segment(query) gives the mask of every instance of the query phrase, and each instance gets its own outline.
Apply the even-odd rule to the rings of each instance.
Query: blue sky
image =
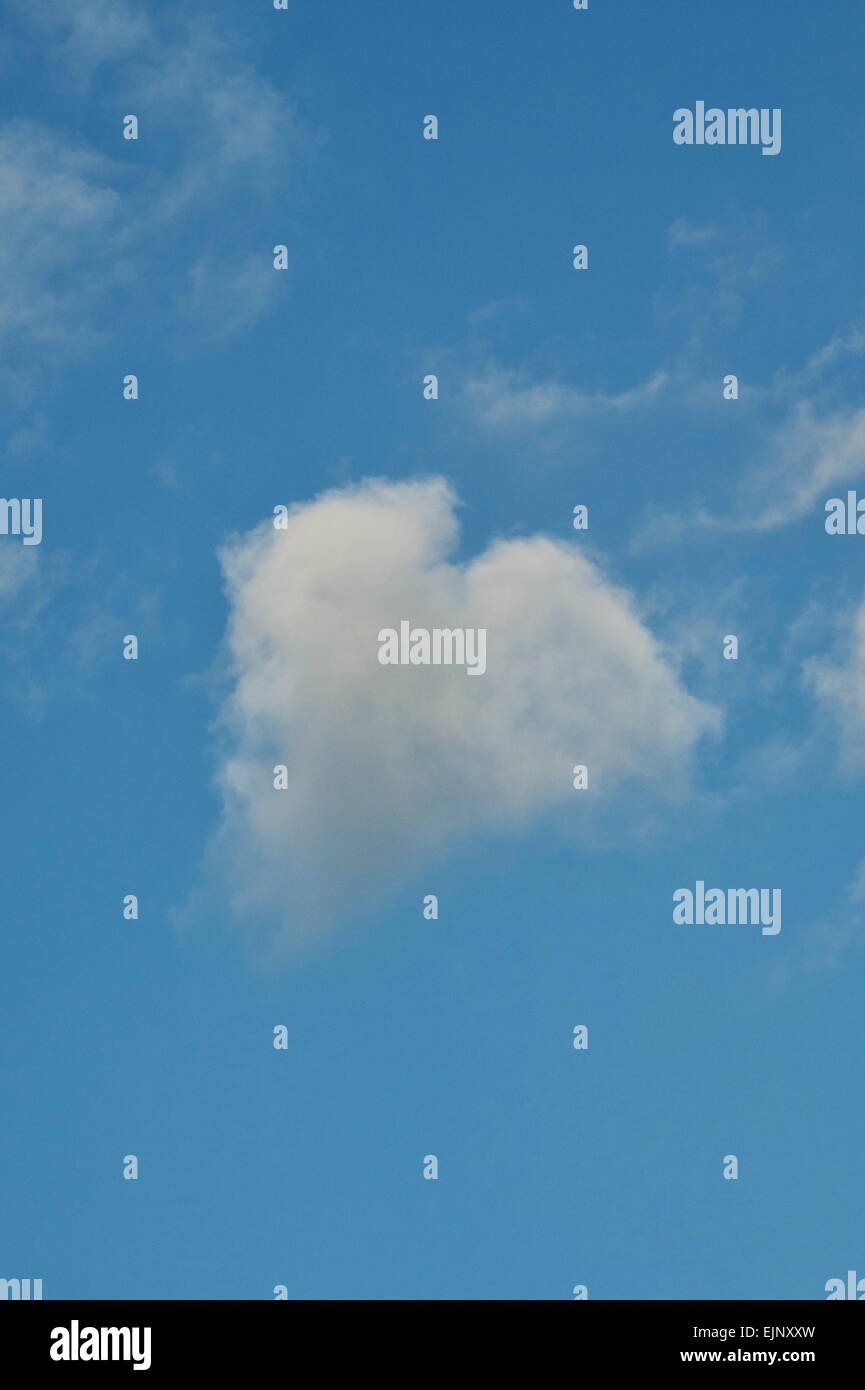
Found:
[[[406,5],[134,4],[63,0],[46,9],[8,2],[0,53],[0,357],[5,496],[43,498],[43,543],[0,535],[4,928],[0,1277],[42,1277],[46,1298],[270,1298],[281,1283],[291,1298],[569,1299],[578,1283],[594,1298],[823,1298],[826,1280],[865,1268],[858,1063],[863,1047],[865,597],[859,537],[825,534],[825,500],[865,486],[861,15],[798,3],[694,8],[589,2]],[[484,620],[491,660],[486,675],[377,667],[376,630],[425,612],[447,624]],[[782,108],[783,151],[675,146],[672,111],[696,104]],[[783,930],[674,925],[671,894],[697,882],[783,889]],[[285,800],[269,783],[275,763],[290,768]],[[276,504],[294,508],[285,534],[270,524]],[[140,896],[140,920],[123,921],[124,894]],[[570,787],[576,762],[590,768],[588,792]],[[139,661],[121,659],[126,633],[140,637]],[[589,246],[589,271],[572,269],[574,244]],[[121,398],[126,373],[139,375],[140,399]],[[739,376],[739,400],[722,399],[724,374]],[[139,140],[121,138],[126,113],[139,115]],[[425,374],[439,376],[439,400],[422,399]],[[589,506],[589,530],[572,529],[575,504]],[[139,1157],[138,1182],[122,1179],[125,1154]],[[739,1157],[739,1180],[722,1179],[724,1155]],[[426,114],[439,116],[439,140],[421,138]],[[720,655],[728,633],[739,636],[738,661]],[[273,270],[274,245],[288,247],[288,271]]]

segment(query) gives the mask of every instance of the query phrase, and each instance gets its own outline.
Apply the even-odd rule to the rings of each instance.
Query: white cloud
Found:
[[[819,512],[823,512],[823,504],[834,489],[852,484],[865,473],[865,408],[818,416],[812,401],[804,400],[797,404],[788,420],[775,432],[766,449],[764,462],[748,479],[740,498],[739,511],[739,529],[767,530],[799,520],[820,503]]]
[[[20,612],[22,598],[26,593],[27,599],[25,607],[28,616],[32,608],[34,591],[39,587],[40,574],[36,549],[32,547],[24,547],[19,540],[4,537],[0,547],[0,611],[6,612],[12,607]]]
[[[28,121],[15,120],[0,128],[0,332],[14,341],[25,339],[41,348],[62,343],[79,350],[92,328],[83,319],[103,302],[110,283],[106,270],[112,260],[108,243],[116,228],[119,195],[108,183],[114,170],[110,160]]]
[[[184,344],[191,341],[197,346],[204,339],[212,343],[225,342],[252,326],[269,308],[288,283],[288,275],[275,276],[269,256],[248,254],[237,258],[220,258],[208,253],[196,258],[187,273],[186,285],[177,291],[176,302],[182,318],[181,338]]]
[[[836,722],[840,731],[843,748],[842,767],[848,771],[861,772],[865,766],[865,598],[846,624],[846,631],[842,639],[842,654],[837,658],[811,657],[803,666],[805,681],[824,708]]]
[[[701,249],[716,243],[719,237],[719,232],[716,226],[712,225],[699,226],[686,218],[677,218],[667,230],[667,242],[668,250],[675,250],[683,247],[689,249],[697,248]]]
[[[502,368],[494,365],[487,368],[482,375],[470,377],[465,386],[466,398],[470,409],[484,425],[491,428],[543,424],[548,422],[632,410],[659,395],[668,380],[666,373],[659,371],[643,384],[612,395],[601,392],[588,392],[557,381],[537,382],[531,380],[525,371]]]
[[[50,54],[69,70],[70,75],[82,81],[90,78],[96,69],[106,63],[117,63],[154,38],[144,6],[127,0],[53,0],[50,6],[35,6],[28,0],[16,0],[15,8],[31,24],[50,36],[51,44]]]
[[[860,357],[865,351],[865,332],[859,328],[855,328],[846,333],[836,333],[826,345],[810,356],[801,372],[792,379],[792,384],[800,386],[818,379],[829,368],[850,357]]]
[[[860,861],[853,879],[847,886],[833,915],[804,924],[786,957],[776,962],[770,973],[770,982],[777,991],[783,989],[797,976],[837,970],[849,962],[850,956],[862,947],[865,937],[865,917],[863,913],[863,898],[865,894],[865,861]]]
[[[132,10],[95,0],[51,6],[50,20],[29,6],[25,19],[38,28],[54,83],[78,85],[104,63],[98,96],[107,124],[103,144],[116,151],[111,159],[85,142],[32,121],[12,121],[0,127],[0,335],[12,338],[17,349],[51,347],[79,353],[115,331],[118,316],[140,329],[149,317],[173,324],[176,342],[186,342],[187,330],[221,340],[250,328],[273,304],[272,244],[286,235],[282,216],[279,235],[263,236],[256,218],[286,193],[305,136],[291,103],[241,55],[231,39],[215,32],[201,16],[148,15],[145,5]],[[121,139],[121,115],[138,114],[141,124],[138,146]],[[82,108],[80,94],[71,110]]]
[[[865,349],[865,332],[857,328],[836,335],[795,371],[779,371],[767,385],[747,383],[747,397],[740,406],[758,411],[771,411],[776,423],[758,424],[758,444],[740,479],[730,508],[715,513],[696,501],[689,512],[664,513],[651,512],[642,519],[630,541],[631,553],[637,554],[680,541],[698,530],[735,533],[770,531],[816,513],[820,526],[825,519],[824,502],[834,495],[843,495],[865,477],[865,407],[828,407],[829,384],[821,384],[820,408],[814,395],[802,394],[832,371],[837,381],[846,365],[853,368]],[[713,384],[712,395],[717,402],[717,384]]]
[[[303,134],[294,107],[253,66],[240,60],[230,44],[197,22],[181,39],[163,43],[156,58],[141,66],[135,85],[145,124],[145,137],[150,129],[167,136],[179,150],[179,159],[155,191],[154,215],[166,221],[194,213],[229,193],[249,188],[260,200],[271,198],[284,185]]]
[[[691,325],[691,349],[702,343],[717,341],[719,325],[731,328],[740,321],[746,298],[777,279],[789,260],[783,249],[771,242],[762,217],[739,216],[727,219],[723,226],[697,224],[684,217],[675,220],[667,230],[666,240],[670,259],[671,278],[654,296],[655,315],[662,323],[684,319]]]
[[[231,610],[227,638],[231,688],[221,711],[223,817],[208,859],[208,872],[227,887],[235,912],[274,913],[288,941],[331,926],[355,906],[370,904],[417,870],[434,868],[446,848],[485,831],[513,831],[552,811],[561,826],[590,825],[612,797],[621,809],[647,785],[652,801],[684,795],[697,742],[720,727],[717,711],[688,695],[626,593],[610,584],[581,548],[542,537],[494,542],[466,565],[450,559],[457,540],[456,499],[443,479],[405,483],[374,481],[326,494],[291,511],[288,530],[276,531],[269,520],[222,554]],[[470,679],[460,667],[383,667],[377,661],[379,631],[407,619],[420,626],[487,628],[487,674]],[[589,765],[590,791],[573,791],[571,768],[579,761]],[[273,790],[272,768],[283,763],[288,767],[288,791]]]

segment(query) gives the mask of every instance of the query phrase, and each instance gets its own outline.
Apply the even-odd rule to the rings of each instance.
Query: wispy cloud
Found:
[[[731,329],[740,321],[747,296],[778,279],[787,263],[785,250],[772,242],[761,219],[740,216],[721,223],[700,224],[686,218],[676,219],[666,231],[670,278],[654,297],[654,309],[658,321],[686,320],[693,339],[717,334],[718,324]]]
[[[30,350],[81,353],[117,331],[117,320],[171,323],[177,344],[191,335],[221,342],[247,329],[268,311],[279,292],[270,257],[272,242],[287,238],[283,219],[272,236],[267,211],[289,186],[297,168],[297,153],[310,145],[293,105],[243,57],[230,35],[219,34],[201,13],[193,17],[93,0],[51,5],[50,16],[30,6],[22,11],[44,41],[44,55],[55,83],[68,85],[82,105],[81,84],[100,70],[99,102],[111,127],[101,148],[34,121],[12,121],[0,128],[0,332],[23,356]],[[129,112],[140,117],[139,142],[122,141],[120,116]],[[255,218],[256,208],[268,230],[265,236]]]
[[[852,484],[865,474],[865,408],[820,415],[813,400],[803,400],[796,403],[789,418],[773,434],[766,446],[763,458],[746,479],[741,489],[735,523],[737,529],[764,531],[795,522],[813,510],[816,504],[823,501],[828,490]]]
[[[826,713],[831,717],[838,727],[842,744],[841,770],[858,774],[865,770],[865,597],[853,612],[842,616],[836,650],[832,656],[812,656],[803,665],[804,680]]]
[[[839,969],[852,951],[865,945],[865,859],[858,865],[853,878],[844,891],[836,913],[804,925],[790,953],[786,959],[774,965],[770,972],[770,982],[774,989],[783,990],[794,978]]]
[[[122,182],[123,172],[104,155],[28,121],[13,121],[0,128],[0,333],[13,345],[28,343],[41,350],[60,345],[80,351],[93,343],[98,335],[97,321],[119,273],[112,266],[111,244],[119,235],[121,194],[112,184]]]
[[[850,384],[841,381],[841,373],[865,352],[865,332],[858,328],[837,334],[795,369],[776,372],[767,383],[747,383],[747,401],[736,404],[749,410],[751,448],[732,488],[732,499],[722,508],[711,509],[697,498],[689,508],[674,512],[655,510],[641,518],[629,543],[631,553],[638,554],[681,541],[696,532],[761,533],[792,524],[816,511],[822,524],[825,499],[859,483],[865,476],[865,407],[838,403]],[[712,387],[717,401],[718,383]]]
[[[591,392],[557,381],[534,382],[524,369],[508,369],[492,364],[480,374],[468,378],[465,387],[465,398],[470,411],[482,424],[492,429],[543,424],[548,422],[630,411],[653,399],[662,391],[668,380],[667,373],[659,371],[644,383],[617,393]]]
[[[10,0],[10,11],[39,33],[43,56],[65,71],[68,80],[86,86],[97,70],[107,64],[117,65],[155,40],[155,36],[146,5],[126,0],[54,0],[50,6],[33,6],[26,0]]]

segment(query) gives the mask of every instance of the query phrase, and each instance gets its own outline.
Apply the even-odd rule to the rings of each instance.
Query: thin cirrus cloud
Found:
[[[628,594],[610,583],[580,548],[541,536],[495,541],[466,564],[452,559],[458,538],[457,499],[443,478],[407,482],[365,481],[292,508],[284,531],[267,522],[227,545],[222,555],[229,607],[226,641],[227,690],[218,717],[221,820],[207,854],[207,877],[239,917],[259,913],[273,920],[285,944],[316,935],[380,900],[416,872],[433,870],[447,850],[477,833],[516,833],[553,811],[562,827],[575,827],[614,800],[618,811],[648,788],[652,803],[686,794],[699,741],[720,731],[719,712],[686,693],[671,661],[641,621]],[[461,667],[381,666],[377,634],[405,619],[420,627],[487,628],[487,671],[474,679]],[[589,766],[590,790],[578,793],[571,784],[574,763]],[[274,790],[272,769],[281,763],[288,769],[288,789]]]
[[[696,498],[689,511],[654,514],[638,526],[629,546],[633,553],[680,541],[698,530],[762,533],[793,524],[823,505],[827,495],[859,480],[865,471],[865,408],[859,404],[856,369],[865,348],[865,331],[855,324],[812,353],[798,369],[780,368],[768,382],[740,381],[741,399],[734,408],[747,420],[747,460],[722,507],[708,506]],[[490,432],[538,431],[558,422],[619,419],[624,430],[641,424],[647,409],[658,406],[674,420],[720,399],[721,378],[705,376],[697,350],[699,316],[695,311],[687,353],[669,368],[659,365],[644,380],[622,389],[589,391],[561,380],[533,376],[526,367],[508,368],[492,360],[468,373],[462,393],[469,418]],[[705,295],[735,293],[737,301],[778,276],[785,263],[784,251],[769,244],[762,226],[743,222],[725,230],[679,219],[667,229],[667,247],[674,261],[687,254]],[[680,308],[684,312],[694,287],[690,287]]]
[[[655,398],[668,383],[668,375],[660,370],[644,383],[617,393],[589,392],[559,381],[532,381],[523,370],[505,368],[492,364],[481,373],[469,377],[464,388],[466,404],[470,412],[481,424],[490,429],[540,425],[551,422],[633,410]]]
[[[765,533],[798,522],[807,516],[815,516],[820,527],[825,519],[825,502],[833,495],[846,495],[846,489],[859,483],[865,474],[865,407],[819,412],[813,400],[805,399],[794,404],[784,421],[769,433],[757,459],[748,466],[736,490],[735,497],[728,513],[716,514],[699,505],[688,514],[677,512],[654,517],[633,536],[630,549],[635,552],[684,538],[695,528],[720,531]]]
[[[42,350],[62,344],[76,350],[96,331],[93,321],[105,307],[109,278],[106,273],[105,247],[116,233],[120,195],[111,185],[112,162],[87,146],[53,134],[37,123],[16,119],[0,127],[0,323],[3,336],[16,344],[29,343]]]
[[[865,332],[855,327],[847,333],[838,333],[796,370],[778,372],[766,387],[748,382],[745,408],[754,411],[760,423],[756,447],[742,470],[729,505],[717,512],[696,500],[689,511],[654,513],[639,524],[628,545],[633,554],[689,539],[696,530],[763,534],[813,517],[822,528],[827,499],[859,484],[865,475],[865,407],[848,401],[858,387],[850,385],[849,375],[865,349]]]
[[[860,775],[865,771],[865,597],[855,609],[842,618],[838,653],[829,657],[811,657],[803,665],[804,680],[825,713],[831,718],[838,730],[842,747],[841,769],[849,774]]]
[[[769,530],[798,521],[818,506],[822,514],[828,494],[861,479],[865,470],[865,407],[819,415],[813,401],[803,400],[796,405],[789,417],[773,435],[767,446],[764,460],[748,477],[741,493],[737,529]]]
[[[267,211],[296,177],[299,153],[312,143],[292,104],[243,57],[235,44],[196,14],[194,21],[136,6],[122,26],[123,42],[107,44],[122,11],[96,0],[51,6],[50,25],[39,9],[19,9],[24,25],[33,25],[56,86],[76,89],[76,109],[81,106],[80,86],[99,69],[103,137],[93,142],[41,121],[16,119],[0,126],[0,331],[20,349],[49,347],[79,353],[115,331],[118,317],[134,313],[176,327],[178,344],[190,334],[208,342],[244,331],[273,305],[272,242]],[[141,122],[139,143],[122,139],[121,114],[136,114]],[[266,237],[255,219],[257,209],[269,229]]]
[[[103,64],[116,64],[156,39],[145,4],[134,3],[130,0],[55,0],[50,7],[34,6],[27,0],[10,0],[10,10],[38,31],[43,44],[46,35],[50,44],[49,57],[68,68],[69,76],[84,85]]]

